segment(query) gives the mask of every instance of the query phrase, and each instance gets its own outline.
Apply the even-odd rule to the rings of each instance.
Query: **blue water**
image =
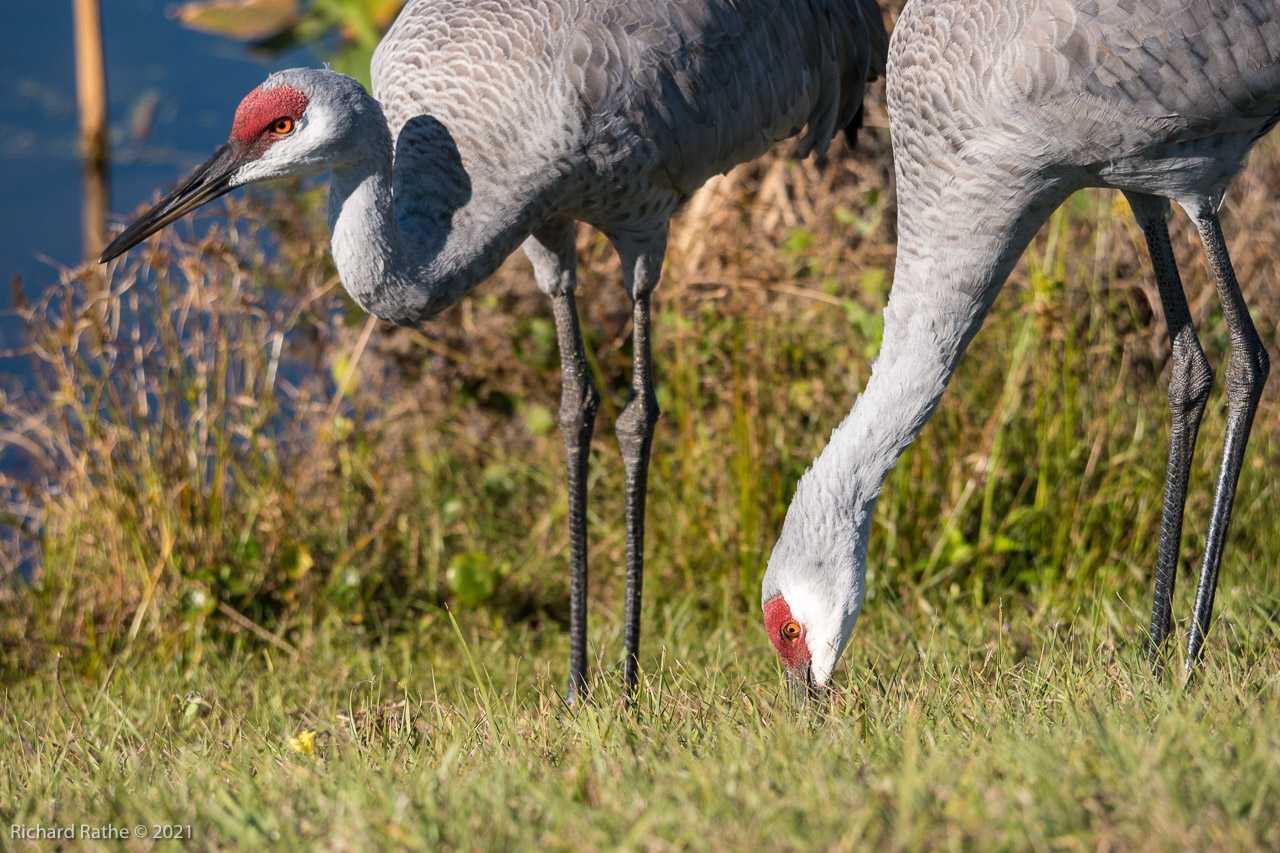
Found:
[[[21,324],[12,314],[10,280],[19,274],[27,297],[34,302],[48,285],[58,279],[57,265],[75,266],[82,260],[81,167],[77,150],[77,122],[71,1],[67,0],[6,0],[0,26],[0,353],[21,346]],[[111,209],[116,224],[127,218],[158,189],[167,189],[226,140],[237,103],[273,70],[318,63],[311,53],[301,48],[278,57],[257,57],[237,43],[187,30],[165,17],[172,0],[103,0],[103,23],[112,142],[110,171]],[[12,393],[30,383],[26,360],[0,357],[0,386]],[[151,101],[156,105],[149,134],[136,140],[130,129],[132,115],[140,104]],[[0,453],[0,471],[7,465]]]
[[[109,0],[103,3],[103,25],[112,134],[111,209],[118,222],[129,215],[156,190],[168,187],[225,142],[238,101],[275,69],[318,63],[305,48],[274,58],[255,57],[240,44],[186,30],[164,15],[170,0]],[[0,350],[17,344],[18,326],[8,314],[10,277],[21,274],[27,294],[34,298],[58,273],[48,261],[73,266],[81,260],[81,179],[78,152],[71,4],[68,0],[10,0],[0,28],[0,226],[0,273],[4,278],[0,306],[7,314],[0,321]],[[157,104],[149,136],[141,140],[132,139],[128,129],[133,109],[150,98]]]

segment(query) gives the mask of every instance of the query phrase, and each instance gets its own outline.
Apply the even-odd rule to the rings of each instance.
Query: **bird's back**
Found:
[[[870,70],[883,74],[888,41],[879,11],[871,0],[742,0],[732,4],[715,0],[630,0],[592,5],[578,29],[567,71],[574,78],[588,116],[594,160],[605,170],[639,144],[651,141],[672,185],[690,193],[708,177],[761,154],[775,142],[802,133],[799,155],[824,151],[834,135],[855,120]]]
[[[1272,119],[1280,107],[1280,3],[1270,0],[1087,0],[1073,5],[1042,1],[1026,19],[1022,34],[1008,42],[996,66],[996,74],[1011,80],[1029,100],[1065,103],[1075,98],[1088,98],[1164,125],[1174,137],[1252,129]]]
[[[409,174],[432,168],[437,133],[448,132],[472,184],[468,192],[582,182],[574,194],[587,220],[612,187],[617,197],[639,185],[686,196],[712,175],[760,154],[775,142],[805,130],[801,150],[822,150],[835,133],[855,121],[869,71],[883,71],[888,38],[873,0],[567,0],[420,0],[408,4],[378,49],[373,66],[374,94],[383,103],[393,136],[410,136],[397,142],[396,184],[412,180]]]
[[[1120,170],[1139,169],[1153,158],[1172,159],[1203,151],[1224,161],[1237,159],[1280,118],[1280,4],[1273,0],[913,0],[900,19],[891,50],[890,118],[908,135],[927,135],[950,150],[999,146],[1008,157],[1032,157],[1096,171],[1097,180],[1123,182],[1128,176],[1105,171],[1121,160]],[[1229,180],[1238,162],[1221,175],[1209,169],[1186,180]]]

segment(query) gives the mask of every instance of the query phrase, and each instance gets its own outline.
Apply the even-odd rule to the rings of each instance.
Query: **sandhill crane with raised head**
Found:
[[[625,466],[627,551],[624,632],[624,683],[627,696],[636,688],[648,457],[657,414],[650,354],[650,296],[661,273],[671,216],[708,178],[763,153],[776,142],[802,133],[798,154],[821,154],[836,133],[857,131],[866,80],[883,71],[888,36],[874,0],[417,0],[406,5],[373,56],[373,98],[353,79],[330,71],[290,70],[273,75],[239,104],[229,141],[178,188],[123,232],[101,256],[107,262],[187,212],[247,182],[331,172],[331,249],[345,289],[369,312],[393,324],[415,324],[436,316],[481,283],[520,245],[531,260],[539,288],[551,298],[562,360],[561,427],[568,455],[570,558],[570,699],[586,685],[586,472],[598,396],[590,378],[575,303],[576,273],[575,220],[602,230],[621,257],[624,286],[633,301],[633,372],[630,397],[615,426]]]
[[[897,269],[884,317],[882,347],[865,390],[797,488],[764,578],[762,598],[766,628],[799,695],[824,689],[863,604],[868,532],[877,498],[888,471],[933,414],[959,360],[1018,258],[1047,217],[1073,192],[1089,186],[1123,190],[1148,241],[1172,344],[1171,437],[1149,647],[1154,666],[1169,626],[1190,460],[1214,374],[1198,342],[1172,252],[1165,219],[1170,199],[1183,208],[1198,227],[1230,332],[1231,354],[1225,373],[1228,422],[1188,646],[1188,668],[1201,658],[1243,453],[1270,362],[1240,294],[1216,211],[1252,145],[1280,121],[1280,3],[1263,0],[911,0],[898,21],[890,46],[888,96],[899,204]]]

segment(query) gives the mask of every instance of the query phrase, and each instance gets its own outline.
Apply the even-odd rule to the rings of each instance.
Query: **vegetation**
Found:
[[[368,849],[763,849],[1131,849],[1280,848],[1280,656],[1276,652],[1280,531],[1274,521],[1280,446],[1277,382],[1263,398],[1241,485],[1203,676],[1184,689],[1177,650],[1166,678],[1152,678],[1142,658],[1167,446],[1167,341],[1141,235],[1114,193],[1081,193],[1053,217],[1011,279],[933,420],[889,477],[872,532],[867,603],[826,712],[793,716],[759,620],[759,581],[795,482],[866,382],[892,273],[894,216],[884,115],[855,154],[836,152],[821,167],[776,156],[717,180],[677,222],[665,282],[656,295],[654,343],[662,411],[652,465],[641,699],[633,714],[618,709],[623,535],[621,460],[610,432],[627,391],[629,312],[613,253],[598,235],[582,230],[582,315],[603,404],[590,477],[591,643],[597,658],[594,704],[572,711],[561,702],[567,655],[567,553],[554,326],[521,256],[436,324],[398,331],[368,321],[345,302],[324,250],[322,192],[259,192],[199,241],[182,225],[103,281],[81,269],[31,311],[29,334],[46,388],[5,404],[4,431],[28,449],[41,489],[15,492],[6,522],[39,556],[29,587],[11,570],[3,595],[0,814],[6,826],[190,824],[193,847]],[[1280,232],[1280,145],[1264,142],[1223,208],[1233,256],[1265,342],[1277,343],[1272,239]],[[1184,637],[1225,419],[1220,384],[1201,430],[1175,614]],[[1194,236],[1178,216],[1174,239],[1205,350],[1220,368],[1230,344]]]
[[[256,0],[192,0],[173,7],[168,11],[182,26],[233,40],[252,43],[256,50],[273,53],[301,44],[308,46],[333,69],[354,77],[368,87],[370,80],[370,61],[383,33],[387,30],[404,4],[404,0]]]

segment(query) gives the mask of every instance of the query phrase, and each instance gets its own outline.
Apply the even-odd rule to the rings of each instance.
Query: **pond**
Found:
[[[71,1],[17,0],[6,11],[7,24],[0,36],[0,229],[0,386],[11,393],[23,387],[29,377],[24,359],[2,356],[22,345],[21,324],[13,312],[10,282],[18,275],[28,299],[35,301],[49,284],[58,280],[60,266],[76,266],[83,259],[81,212],[82,180],[78,146]],[[160,189],[167,189],[225,141],[239,100],[275,69],[319,64],[305,47],[276,56],[257,56],[240,44],[185,29],[166,15],[171,0],[111,0],[103,5],[103,28],[111,130],[110,203],[113,224],[123,222]],[[0,453],[0,472],[15,462]]]

